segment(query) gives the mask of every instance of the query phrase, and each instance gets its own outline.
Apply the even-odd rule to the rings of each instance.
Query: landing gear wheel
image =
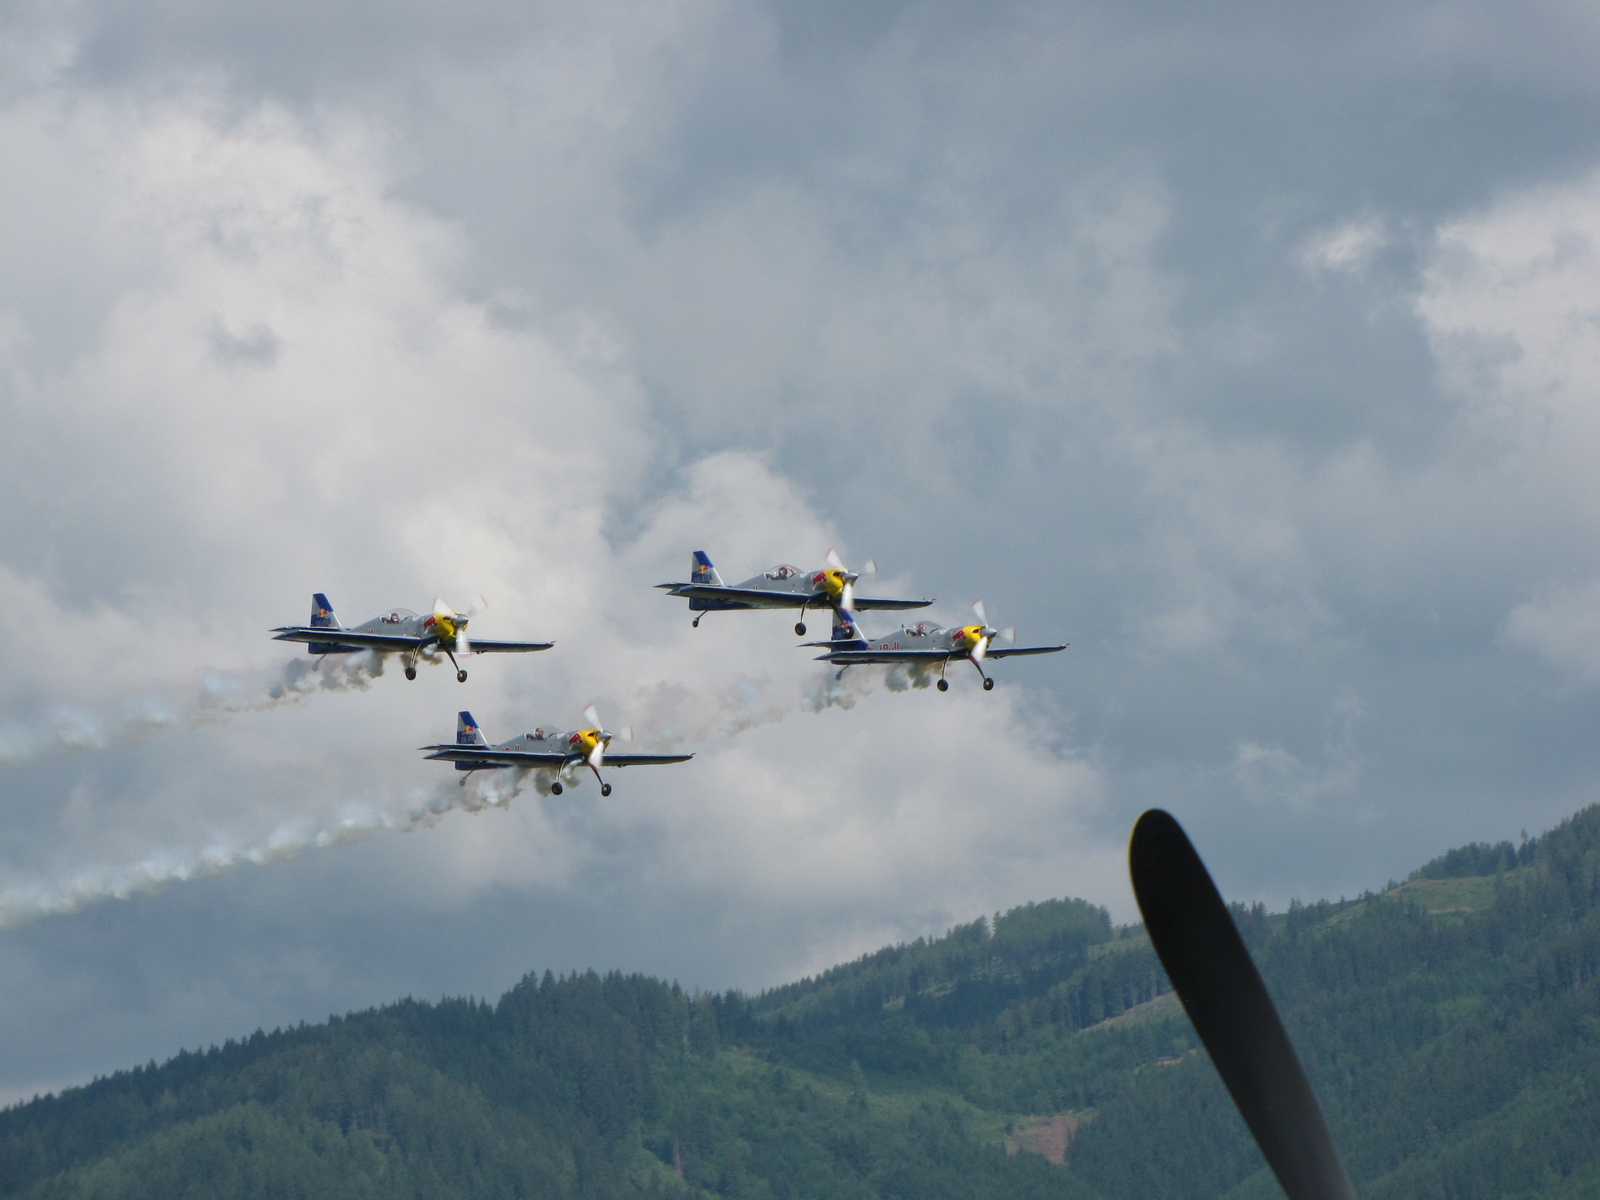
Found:
[[[459,682],[465,682],[467,678],[467,671],[463,669],[458,669],[456,677]]]
[[[994,686],[994,680],[991,678],[985,678],[983,682],[983,689],[986,691],[992,691]]]
[[[404,675],[407,680],[415,680],[417,673],[416,668],[408,665],[404,670]]]
[[[799,622],[793,627],[797,636],[804,636],[807,631],[807,625],[803,622]]]
[[[696,615],[692,622],[692,628],[698,628],[700,623],[701,617]]]
[[[555,795],[561,795],[563,792],[563,785],[559,782],[553,782],[551,785],[551,793]]]
[[[602,797],[608,797],[612,791],[612,786],[608,783],[603,783],[600,788]]]
[[[941,678],[937,682],[937,689],[942,692],[948,691],[949,685],[946,679]]]

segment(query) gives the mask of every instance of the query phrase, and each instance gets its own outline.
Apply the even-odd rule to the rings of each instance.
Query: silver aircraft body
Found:
[[[978,623],[959,627],[942,627],[927,623],[903,626],[897,633],[871,638],[864,637],[852,613],[846,610],[834,627],[831,640],[805,644],[827,649],[817,660],[840,665],[839,677],[852,665],[883,664],[906,664],[939,669],[938,690],[947,691],[946,669],[951,662],[969,660],[983,679],[983,690],[992,690],[995,681],[983,669],[984,660],[1061,652],[1067,645],[1015,646],[1016,630],[989,628],[981,599],[973,605]],[[994,647],[996,639],[1014,644]]]
[[[688,598],[690,610],[697,613],[692,624],[697,627],[704,612],[713,611],[771,608],[800,609],[801,620],[794,626],[797,636],[805,633],[804,613],[812,607],[831,609],[837,618],[844,611],[871,610],[905,610],[925,607],[934,602],[930,599],[897,599],[855,596],[854,586],[861,575],[875,572],[875,561],[869,561],[860,573],[848,570],[831,548],[824,567],[808,571],[785,563],[734,586],[726,584],[704,551],[693,551],[690,582],[656,584],[670,595]]]
[[[311,620],[307,626],[280,627],[271,631],[275,640],[306,643],[309,652],[316,655],[351,653],[367,650],[401,654],[406,679],[415,679],[418,659],[433,663],[441,653],[457,668],[457,680],[464,683],[468,674],[456,660],[456,654],[501,653],[525,653],[549,649],[555,643],[468,639],[466,629],[472,613],[457,613],[438,600],[431,614],[419,614],[401,607],[352,627],[342,626],[325,595],[317,592],[313,597]]]
[[[564,779],[569,785],[577,782],[575,776],[586,766],[599,782],[602,796],[610,796],[612,788],[600,775],[601,765],[617,767],[678,763],[691,759],[693,754],[665,754],[609,753],[609,747],[615,736],[631,742],[631,731],[624,729],[619,736],[604,729],[592,704],[583,713],[589,727],[567,731],[541,727],[500,744],[489,745],[470,711],[459,712],[456,742],[422,747],[428,759],[454,762],[458,772],[512,768],[543,770],[551,776],[550,792],[561,795]]]

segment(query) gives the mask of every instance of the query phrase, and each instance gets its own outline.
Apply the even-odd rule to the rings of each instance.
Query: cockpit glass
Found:
[[[786,580],[800,573],[799,569],[792,565],[782,564],[767,573],[767,578],[774,580]]]

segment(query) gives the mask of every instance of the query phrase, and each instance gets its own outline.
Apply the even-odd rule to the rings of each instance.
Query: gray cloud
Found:
[[[71,747],[0,777],[0,892],[165,862],[190,882],[0,933],[12,1045],[0,1087],[62,1081],[207,1038],[409,992],[498,988],[529,966],[632,965],[707,985],[755,985],[1009,902],[1078,892],[1131,914],[1116,863],[1132,815],[1160,802],[1189,822],[1232,896],[1285,899],[1372,887],[1454,842],[1542,827],[1592,796],[1597,542],[1591,476],[1596,210],[1595,21],[1569,6],[1002,5],[518,6],[206,5],[150,3],[13,8],[5,26],[0,148],[16,164],[0,220],[0,502],[0,584],[50,641],[0,648],[0,747]],[[821,555],[831,543],[959,618],[974,595],[1026,635],[1073,642],[1060,660],[1007,668],[992,696],[872,687],[833,706],[781,620],[737,614],[699,629],[650,589],[703,546],[732,574]],[[345,617],[485,591],[495,634],[557,637],[552,654],[477,667],[464,690],[440,673],[146,737],[123,725],[125,697],[188,696],[204,671],[265,671],[264,628],[298,616],[311,589],[330,590]],[[466,703],[494,730],[567,720],[587,702],[702,752],[690,768],[625,774],[612,801],[522,793],[502,808],[314,850],[357,800],[395,826],[439,783],[406,757]],[[208,849],[243,860],[289,828],[313,851],[207,877]],[[80,737],[60,713],[92,713],[111,737]]]

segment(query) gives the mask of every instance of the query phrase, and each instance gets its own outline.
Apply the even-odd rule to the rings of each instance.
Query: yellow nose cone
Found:
[[[979,625],[970,625],[972,626],[962,627],[959,631],[959,636],[963,640],[970,646],[976,644],[982,637],[983,626]]]
[[[845,571],[836,568],[824,571],[824,586],[829,599],[836,601],[842,597],[846,584]]]

